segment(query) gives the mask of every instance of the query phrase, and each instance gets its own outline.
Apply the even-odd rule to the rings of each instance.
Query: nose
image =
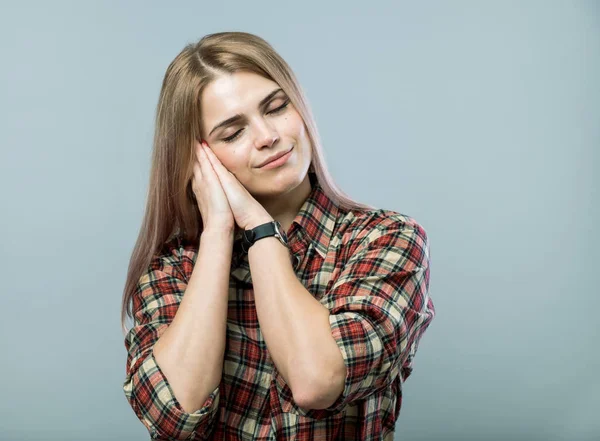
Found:
[[[258,125],[258,130],[257,135],[255,141],[255,147],[260,148],[266,147],[270,147],[274,144],[279,140],[279,136],[276,130],[264,121]]]

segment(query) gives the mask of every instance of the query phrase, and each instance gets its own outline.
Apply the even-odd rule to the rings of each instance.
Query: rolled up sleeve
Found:
[[[325,409],[310,411],[315,414],[324,415],[337,413],[347,405],[366,398],[370,395],[390,385],[399,374],[403,382],[411,371],[412,360],[415,355],[421,337],[434,317],[435,309],[429,294],[429,274],[430,269],[429,246],[426,232],[420,225],[395,222],[374,229],[361,241],[341,270],[339,276],[320,301],[330,310],[329,320],[332,334],[341,352],[347,371],[343,392],[331,406]]]
[[[146,427],[153,439],[179,440],[184,439],[205,439],[212,429],[220,397],[219,386],[212,392],[200,409],[192,413],[185,412],[176,398],[166,377],[155,360],[152,350],[155,343],[172,321],[185,291],[187,284],[178,277],[169,261],[155,258],[147,271],[140,279],[133,297],[133,312],[134,324],[125,337],[125,345],[127,352],[126,378],[123,384],[123,390],[127,399],[138,418]]]

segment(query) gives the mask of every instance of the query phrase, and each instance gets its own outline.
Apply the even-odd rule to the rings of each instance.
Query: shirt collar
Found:
[[[314,173],[309,173],[312,189],[309,195],[303,204],[295,218],[290,229],[291,234],[295,230],[300,231],[303,238],[312,243],[323,259],[326,257],[330,242],[337,220],[339,210],[335,203],[325,194]]]

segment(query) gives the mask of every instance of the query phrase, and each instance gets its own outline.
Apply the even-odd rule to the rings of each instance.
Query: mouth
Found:
[[[294,148],[292,145],[292,148],[287,152],[281,156],[257,168],[262,169],[269,169],[278,167],[286,163],[289,158],[291,155]]]

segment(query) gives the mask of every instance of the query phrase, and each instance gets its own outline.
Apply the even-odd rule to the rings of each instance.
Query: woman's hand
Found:
[[[205,180],[209,180],[215,183],[211,188],[220,195],[224,192],[236,224],[242,229],[247,229],[252,228],[260,224],[273,220],[269,213],[263,207],[246,189],[230,171],[226,169],[213,152],[205,141],[198,144],[198,154],[200,162],[204,162],[202,172]],[[220,187],[218,190],[214,187]]]
[[[235,226],[234,218],[226,196],[214,171],[204,152],[200,153],[201,150],[200,143],[196,144],[196,156],[198,160],[194,162],[193,169],[194,175],[192,179],[192,188],[197,201],[203,224],[203,230],[220,231],[233,231]]]

